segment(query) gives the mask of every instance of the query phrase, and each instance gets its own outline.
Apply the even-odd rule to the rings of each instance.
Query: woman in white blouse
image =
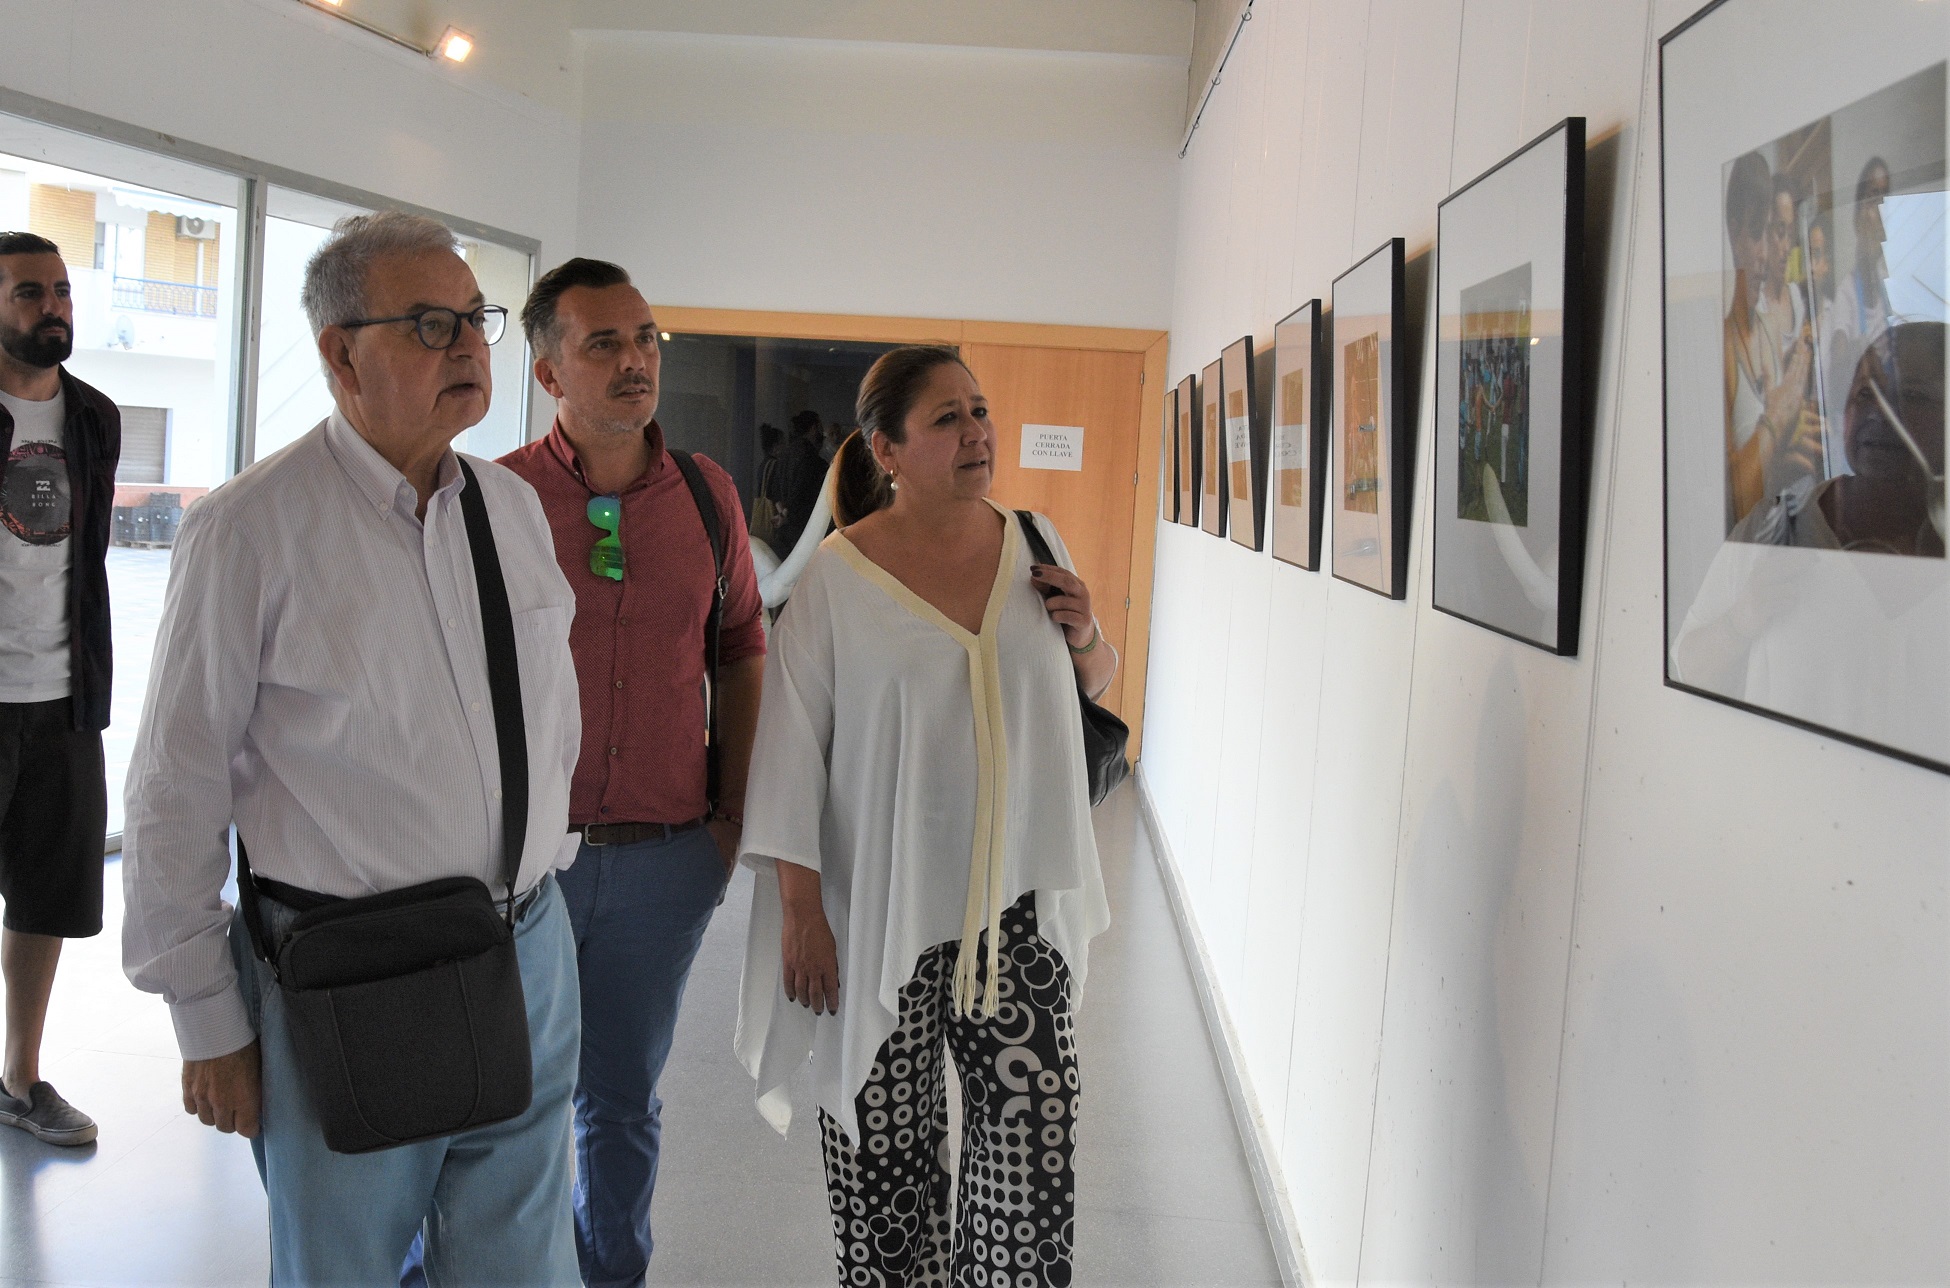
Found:
[[[989,499],[998,444],[985,398],[952,349],[911,346],[884,354],[863,381],[856,412],[886,483],[885,504],[824,541],[775,627],[748,792],[742,858],[758,869],[736,1047],[758,1082],[759,1109],[782,1132],[790,1119],[788,1081],[810,1058],[843,1284],[976,1283],[1069,1284],[1075,1209],[1073,1143],[1078,1084],[1072,1009],[1090,941],[1109,921],[1091,826],[1077,693],[1105,690],[1117,667],[1058,534],[1041,515],[1034,519],[1061,566],[1033,564],[1018,518]],[[945,1043],[959,1073],[964,1107],[958,1213],[948,1211],[951,1180],[941,1164],[947,1121]]]

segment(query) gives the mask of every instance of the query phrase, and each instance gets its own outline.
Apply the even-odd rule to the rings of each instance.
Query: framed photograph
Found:
[[[1227,469],[1224,442],[1221,392],[1223,383],[1222,361],[1214,361],[1204,368],[1201,380],[1201,431],[1203,462],[1203,475],[1201,480],[1199,523],[1210,534],[1224,536],[1226,532]]]
[[[1162,401],[1161,436],[1161,457],[1159,478],[1160,494],[1160,519],[1166,522],[1176,522],[1179,499],[1178,471],[1179,465],[1177,434],[1177,389],[1173,388],[1165,391]]]
[[[1319,568],[1324,486],[1327,462],[1327,382],[1320,377],[1329,370],[1327,340],[1320,300],[1314,298],[1276,325],[1270,440],[1272,554],[1276,559],[1313,572]]]
[[[1197,526],[1201,478],[1201,442],[1198,430],[1198,404],[1194,376],[1186,375],[1175,390],[1177,457],[1178,461],[1176,522],[1188,526]]]
[[[1395,599],[1405,597],[1413,449],[1412,405],[1408,384],[1404,281],[1404,242],[1399,237],[1386,243],[1335,280],[1332,290],[1333,328],[1333,576]]]
[[[1263,520],[1267,475],[1267,442],[1262,430],[1253,381],[1254,361],[1251,337],[1243,337],[1222,350],[1221,365],[1228,478],[1227,510],[1231,540],[1254,551],[1263,549]]]
[[[1665,505],[1665,676],[1667,684],[1950,773],[1950,561],[1945,560],[1944,371],[1946,352],[1946,67],[1950,36],[1942,6],[1905,0],[1854,0],[1843,23],[1823,0],[1720,0],[1660,41]]]
[[[1576,654],[1582,589],[1589,443],[1583,250],[1585,137],[1583,118],[1568,118],[1441,203],[1438,214],[1433,601],[1436,608],[1559,655]]]

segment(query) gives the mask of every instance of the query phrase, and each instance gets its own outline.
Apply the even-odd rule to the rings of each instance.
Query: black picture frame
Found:
[[[1561,657],[1577,653],[1586,541],[1591,403],[1586,371],[1590,318],[1585,250],[1585,119],[1569,116],[1438,204],[1438,229],[1431,604],[1438,610]]]
[[[1199,506],[1202,475],[1202,457],[1198,418],[1199,409],[1195,376],[1187,374],[1176,387],[1178,456],[1181,468],[1178,480],[1179,492],[1176,521],[1183,526],[1197,527],[1199,522]]]
[[[1161,521],[1176,523],[1179,500],[1178,481],[1179,465],[1177,431],[1177,412],[1178,390],[1173,387],[1165,390],[1161,399],[1159,497]]]
[[[1405,243],[1393,237],[1336,278],[1332,290],[1333,325],[1332,448],[1331,452],[1332,576],[1395,600],[1405,599],[1409,552],[1414,441],[1414,410],[1407,357],[1412,343],[1405,305]]]
[[[1321,300],[1315,297],[1296,309],[1274,327],[1274,372],[1267,396],[1269,431],[1267,506],[1271,553],[1279,561],[1309,571],[1319,570],[1328,457],[1330,388],[1330,330]]]
[[[1257,398],[1252,337],[1245,336],[1225,347],[1221,354],[1223,431],[1228,468],[1226,480],[1228,531],[1233,542],[1253,551],[1263,550],[1267,468],[1267,437]]]
[[[1846,25],[1819,21],[1834,12],[1808,0],[1713,0],[1660,39],[1658,72],[1663,423],[1663,678],[1666,686],[1944,774],[1950,770],[1950,560],[1944,557],[1942,418],[1946,276],[1940,238],[1950,203],[1950,34],[1936,5],[1853,4]],[[1724,73],[1764,39],[1772,75],[1762,84]],[[1759,249],[1777,226],[1807,270],[1800,280]],[[1770,395],[1799,378],[1798,414],[1786,419],[1770,409]],[[1767,323],[1771,295],[1796,305],[1788,327]],[[1769,335],[1784,337],[1770,364]]]
[[[1199,525],[1208,534],[1224,537],[1227,530],[1227,471],[1223,427],[1223,378],[1221,361],[1216,359],[1204,367],[1200,380],[1200,435],[1203,470],[1200,484]]]

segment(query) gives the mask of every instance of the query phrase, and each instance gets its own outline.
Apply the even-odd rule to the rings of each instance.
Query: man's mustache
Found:
[[[628,380],[612,385],[609,392],[613,396],[636,392],[650,392],[654,390],[654,385],[646,380]]]

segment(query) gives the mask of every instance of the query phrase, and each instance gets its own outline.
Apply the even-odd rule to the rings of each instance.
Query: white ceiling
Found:
[[[1187,60],[1191,53],[1195,0],[573,0],[572,25],[580,33],[591,35],[631,32],[701,34],[782,39],[802,39],[1096,53]]]

